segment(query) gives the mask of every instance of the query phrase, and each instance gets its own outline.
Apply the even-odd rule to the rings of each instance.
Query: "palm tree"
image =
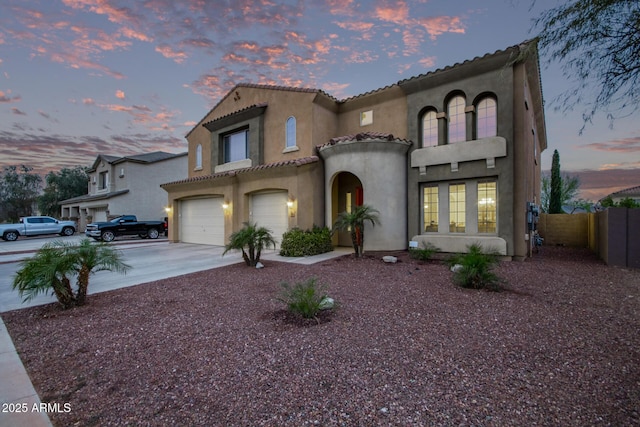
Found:
[[[247,266],[255,266],[260,261],[261,251],[270,246],[276,247],[277,243],[273,237],[270,229],[263,227],[258,227],[256,223],[245,222],[243,228],[231,234],[229,242],[225,247],[223,255],[232,250],[241,250],[243,258]]]
[[[78,246],[69,242],[57,241],[45,244],[33,257],[22,262],[21,267],[13,281],[13,289],[17,289],[26,302],[39,294],[52,290],[61,305],[64,309],[82,305],[86,302],[86,298],[90,275],[97,271],[107,270],[125,273],[131,267],[122,261],[120,251],[103,242],[93,244],[89,239],[83,239]],[[77,275],[77,292],[74,294],[69,277]]]
[[[367,205],[363,205],[359,206],[356,206],[352,212],[341,212],[333,226],[334,230],[345,231],[349,230],[356,257],[361,257],[364,252],[364,227],[367,220],[374,227],[376,223],[380,223],[378,215],[379,211]]]
[[[73,273],[72,264],[69,258],[64,256],[64,249],[53,243],[47,243],[31,258],[26,260],[21,263],[21,267],[13,281],[13,289],[18,289],[20,296],[24,296],[23,302],[29,301],[41,293],[46,293],[50,288],[64,309],[72,308],[75,304],[75,297],[71,288],[70,281],[68,276]]]

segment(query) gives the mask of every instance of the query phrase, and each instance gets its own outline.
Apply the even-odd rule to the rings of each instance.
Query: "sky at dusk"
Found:
[[[533,9],[530,2],[517,0],[457,1],[423,0],[316,0],[312,1],[244,0],[2,0],[0,7],[0,166],[27,164],[43,175],[63,167],[90,166],[98,154],[122,156],[161,150],[174,153],[187,151],[184,135],[238,82],[317,88],[341,99],[374,90],[410,77],[507,48],[533,37],[532,19],[559,3],[552,0],[538,0]],[[559,150],[563,172],[581,171],[582,197],[595,200],[613,190],[640,185],[640,112],[613,122],[613,128],[603,114],[579,133],[583,123],[580,109],[568,114],[556,111],[557,97],[573,83],[562,75],[559,66],[541,57],[542,79],[549,148],[543,154],[542,170],[550,170],[552,150]]]

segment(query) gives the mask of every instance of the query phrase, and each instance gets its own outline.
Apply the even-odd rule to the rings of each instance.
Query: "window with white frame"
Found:
[[[478,233],[496,233],[497,204],[497,184],[494,180],[489,182],[478,182],[478,189],[477,201],[478,205]]]
[[[491,97],[485,97],[478,102],[476,110],[477,118],[476,127],[477,137],[478,139],[495,136],[497,135],[497,104],[495,99]]]
[[[196,148],[196,169],[201,169],[202,167],[202,145],[200,144],[198,144]]]
[[[437,113],[433,110],[429,110],[424,114],[422,122],[422,147],[430,147],[438,145],[438,128]]]
[[[223,144],[224,162],[227,163],[243,160],[248,158],[248,142],[249,130],[245,129],[241,131],[228,134],[223,136]]]
[[[438,185],[428,186],[423,188],[423,216],[424,232],[438,232],[438,214],[439,210],[438,197]]]
[[[466,130],[465,107],[465,98],[460,95],[456,95],[448,102],[448,143],[453,143],[466,141]]]
[[[296,118],[292,116],[287,119],[286,124],[286,148],[296,147],[297,144],[296,139]]]
[[[449,184],[449,210],[450,232],[455,233],[465,233],[466,204],[465,183],[459,184]]]

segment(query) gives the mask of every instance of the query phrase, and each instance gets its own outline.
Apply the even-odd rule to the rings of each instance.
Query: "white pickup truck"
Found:
[[[17,240],[19,236],[30,236],[50,234],[59,234],[63,236],[71,236],[77,231],[77,224],[72,221],[60,221],[48,216],[29,216],[20,218],[20,223],[16,224],[0,224],[0,237],[6,241],[13,241]]]

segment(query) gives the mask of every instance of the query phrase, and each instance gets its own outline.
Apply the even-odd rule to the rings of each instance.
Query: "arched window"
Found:
[[[477,139],[495,136],[497,135],[497,104],[495,99],[491,97],[485,97],[480,100],[477,105],[477,118],[476,129]]]
[[[294,147],[297,145],[296,140],[296,118],[292,116],[287,119],[286,124],[286,148]]]
[[[429,110],[424,114],[422,122],[422,147],[429,147],[438,145],[438,130],[437,113],[433,110]]]
[[[465,100],[463,96],[457,95],[450,100],[448,104],[448,143],[462,142],[466,140],[466,131],[465,108]]]
[[[202,145],[200,144],[198,144],[196,148],[196,167],[197,169],[201,169],[202,167]]]

